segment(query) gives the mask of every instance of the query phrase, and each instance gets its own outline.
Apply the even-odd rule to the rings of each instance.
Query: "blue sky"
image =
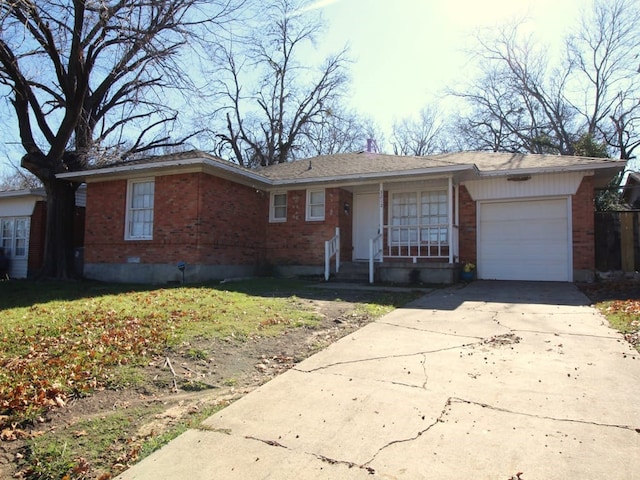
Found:
[[[323,56],[349,45],[353,62],[350,66],[352,82],[351,106],[360,113],[372,117],[388,136],[393,121],[417,114],[424,105],[443,100],[443,91],[469,78],[472,67],[464,50],[473,47],[473,35],[478,29],[488,28],[526,17],[532,34],[554,48],[577,22],[579,9],[590,6],[591,0],[319,0],[310,4],[310,9],[321,12],[326,22],[327,29],[320,41],[318,54]],[[13,150],[14,157],[23,153],[6,144],[0,152]]]

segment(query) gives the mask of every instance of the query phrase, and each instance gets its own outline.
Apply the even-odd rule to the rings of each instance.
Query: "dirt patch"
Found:
[[[610,281],[602,281],[590,283],[584,283],[578,284],[579,289],[594,303],[613,300],[621,300],[636,299],[640,298],[640,281],[634,280],[612,280]]]
[[[195,414],[227,405],[295,365],[326,346],[370,322],[373,318],[357,304],[374,300],[380,293],[371,291],[340,291],[338,300],[335,292],[318,293],[314,299],[300,299],[321,315],[321,322],[312,328],[290,328],[273,337],[255,335],[244,339],[228,338],[224,340],[201,338],[183,344],[151,359],[144,369],[135,369],[133,387],[116,390],[104,389],[84,398],[75,398],[37,422],[28,430],[15,429],[0,444],[0,478],[40,478],[34,474],[32,462],[28,463],[28,439],[51,434],[64,433],[79,437],[90,435],[83,426],[93,419],[107,419],[111,416],[124,415],[128,424],[126,436],[104,450],[98,459],[88,459],[80,465],[75,478],[104,480],[113,477],[138,460],[143,444],[153,438],[158,437]]]

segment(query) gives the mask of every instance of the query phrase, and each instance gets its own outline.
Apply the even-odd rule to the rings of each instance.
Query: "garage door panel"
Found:
[[[489,203],[480,204],[479,221],[478,272],[480,278],[489,279],[520,280],[544,280],[569,281],[569,225],[567,215],[567,199],[547,199],[538,200]]]

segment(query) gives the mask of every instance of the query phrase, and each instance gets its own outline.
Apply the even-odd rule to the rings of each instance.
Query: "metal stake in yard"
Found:
[[[182,272],[182,284],[186,283],[185,282],[185,276],[186,262],[182,261],[180,261],[177,265],[178,269]]]

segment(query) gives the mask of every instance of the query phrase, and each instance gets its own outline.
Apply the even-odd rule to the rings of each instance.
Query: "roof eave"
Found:
[[[619,161],[611,162],[604,163],[556,166],[517,169],[502,170],[480,171],[479,174],[480,177],[499,177],[503,176],[544,174],[570,172],[607,170],[614,171],[619,171],[625,169],[626,161]]]
[[[473,176],[477,176],[477,168],[473,165],[454,165],[444,167],[426,168],[403,171],[377,172],[360,174],[342,175],[338,175],[323,177],[316,177],[292,179],[272,179],[272,186],[276,187],[299,186],[331,183],[337,185],[345,184],[350,185],[366,183],[370,183],[376,181],[400,181],[405,180],[409,177],[421,177],[444,176],[471,174]]]
[[[11,190],[7,191],[0,191],[0,198],[5,198],[26,197],[32,196],[39,197],[46,197],[46,193],[44,188],[36,188],[32,189]]]
[[[146,163],[109,167],[93,170],[88,170],[58,174],[57,178],[80,182],[86,182],[151,176],[172,171],[185,171],[189,172],[211,170],[224,173],[222,177],[236,180],[240,183],[253,186],[257,183],[266,186],[272,183],[266,177],[232,165],[228,165],[202,157],[172,160],[150,164]]]

